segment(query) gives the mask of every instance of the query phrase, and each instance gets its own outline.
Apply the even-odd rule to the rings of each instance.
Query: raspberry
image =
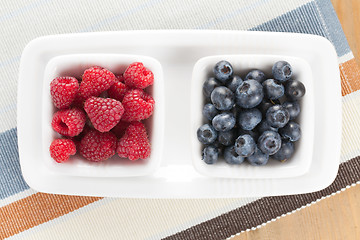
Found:
[[[110,97],[119,101],[122,101],[124,96],[128,89],[128,87],[122,82],[124,82],[124,78],[121,76],[117,76],[115,81],[114,83],[108,90],[109,97]]]
[[[79,88],[79,84],[76,78],[70,77],[56,77],[50,84],[50,91],[53,102],[55,106],[56,107],[60,109],[64,109],[69,107],[75,98],[78,92]]]
[[[123,105],[125,110],[122,120],[130,122],[133,121],[139,121],[148,118],[152,115],[154,108],[155,101],[154,100],[150,95],[139,89],[133,89],[135,90],[131,90],[126,93],[122,102]]]
[[[117,148],[117,152],[119,156],[123,158],[126,157],[133,161],[139,159],[145,159],[149,157],[151,152],[151,146],[146,131],[144,124],[140,122],[132,122],[126,130],[124,136],[119,140]]]
[[[106,69],[99,67],[93,67],[86,70],[85,71],[82,77],[82,81],[80,85],[80,94],[81,96],[84,100],[92,96],[99,96],[102,92],[106,90],[113,84],[115,80],[115,76],[113,73]]]
[[[56,139],[51,143],[50,148],[50,154],[53,159],[57,162],[60,163],[64,162],[68,160],[70,155],[74,155],[76,152],[76,148],[75,144],[72,140],[68,139]]]
[[[115,127],[111,129],[111,133],[112,131],[116,136],[117,138],[121,138],[124,134],[126,129],[130,124],[130,122],[126,122],[121,120],[120,121]]]
[[[103,98],[91,97],[86,100],[84,105],[84,109],[87,113],[95,129],[101,132],[107,132],[111,130],[120,120],[124,112],[124,109],[122,105],[119,101],[109,98]]]
[[[106,160],[114,155],[116,150],[116,142],[117,140],[114,134],[110,132],[102,133],[95,130],[91,130],[83,137],[80,143],[80,154],[90,161],[98,162]]]
[[[144,67],[143,63],[137,62],[133,62],[135,63],[130,64],[123,74],[125,84],[129,87],[131,87],[143,89],[153,84],[154,80],[154,76],[152,72],[146,68]]]
[[[84,112],[80,109],[76,108],[71,108],[73,109],[60,110],[54,114],[52,121],[52,126],[55,131],[65,136],[73,137],[81,133],[85,124],[86,120],[86,116]]]

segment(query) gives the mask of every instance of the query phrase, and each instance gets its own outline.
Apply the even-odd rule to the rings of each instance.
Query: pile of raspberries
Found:
[[[155,75],[140,62],[131,63],[122,75],[116,75],[103,67],[95,66],[85,70],[81,80],[71,77],[56,77],[50,84],[50,90],[53,103],[57,109],[53,116],[51,124],[53,129],[64,137],[52,141],[50,148],[50,155],[55,161],[60,163],[68,160],[70,156],[78,152],[87,160],[97,162],[106,160],[117,154],[122,158],[133,160],[149,158],[151,151],[150,143],[145,126],[141,121],[150,117],[154,110],[155,101],[144,89],[153,84]]]

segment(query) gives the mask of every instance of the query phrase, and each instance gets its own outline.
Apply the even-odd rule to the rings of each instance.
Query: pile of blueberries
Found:
[[[202,113],[207,122],[197,130],[198,140],[204,145],[202,156],[203,161],[207,164],[215,164],[221,154],[228,164],[242,164],[245,159],[252,165],[258,166],[267,164],[269,157],[282,162],[288,160],[294,153],[294,143],[300,139],[301,135],[300,125],[294,121],[300,113],[299,100],[305,95],[305,87],[300,81],[291,79],[293,71],[291,65],[285,61],[277,61],[272,68],[272,78],[268,79],[262,71],[257,69],[250,71],[243,80],[240,76],[234,74],[234,69],[228,61],[222,60],[216,64],[213,70],[214,76],[206,80],[203,85],[203,91],[206,101]]]

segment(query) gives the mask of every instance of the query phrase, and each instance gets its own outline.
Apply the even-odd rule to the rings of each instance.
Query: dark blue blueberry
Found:
[[[229,164],[240,164],[244,161],[244,157],[239,156],[236,152],[234,146],[230,146],[230,147],[225,148],[224,153],[224,157],[225,161]]]
[[[240,128],[238,128],[238,136],[247,134],[251,136],[255,141],[258,139],[259,135],[258,131],[244,130]]]
[[[205,81],[203,85],[203,93],[205,97],[210,98],[212,91],[217,87],[221,86],[221,83],[213,77],[211,77]]]
[[[218,111],[213,104],[212,104],[209,103],[204,105],[203,110],[202,112],[204,117],[209,120],[211,121],[219,112]]]
[[[255,80],[259,82],[260,83],[262,83],[266,78],[265,74],[261,71],[257,69],[251,71],[246,75],[245,80]]]
[[[251,108],[253,109],[247,109],[240,111],[238,119],[238,123],[241,128],[245,130],[251,130],[255,128],[261,121],[262,119],[262,115],[260,111],[256,108]]]
[[[294,145],[292,142],[288,141],[282,141],[281,147],[278,152],[273,155],[272,156],[273,159],[278,160],[282,162],[286,161],[286,160],[290,159],[294,152]]]
[[[212,91],[211,96],[211,100],[214,106],[219,110],[229,110],[233,107],[234,103],[234,93],[229,89],[223,86],[219,86],[221,87],[217,87]]]
[[[296,119],[299,114],[300,114],[301,109],[300,108],[300,104],[296,101],[292,101],[294,102],[285,102],[281,105],[286,109],[287,109],[290,115],[290,120],[292,120]]]
[[[236,76],[233,76],[231,80],[227,83],[227,87],[233,92],[237,91],[236,90],[240,85],[243,81],[240,76],[234,75]]]
[[[266,119],[269,124],[273,127],[277,128],[281,128],[285,126],[288,122],[290,118],[290,115],[287,109],[286,109],[280,105],[274,105],[267,110],[266,115]]]
[[[197,131],[197,137],[200,142],[204,144],[209,144],[214,143],[217,138],[218,135],[216,131],[213,126],[212,126],[208,124],[203,124]]]
[[[205,163],[208,164],[212,164],[216,163],[218,159],[219,153],[218,149],[214,146],[210,146],[212,145],[205,147],[203,150],[202,158]]]
[[[246,134],[247,135],[241,135],[236,139],[235,144],[235,150],[238,155],[243,157],[247,157],[253,154],[255,150],[256,144],[254,140],[251,136]]]
[[[258,125],[257,130],[261,133],[265,132],[266,131],[272,131],[277,132],[278,130],[278,129],[273,127],[269,125],[269,124],[266,120],[264,121],[263,121]]]
[[[290,64],[288,62],[284,61],[279,61],[275,63],[272,68],[272,72],[275,79],[279,81],[284,82],[290,79],[292,75],[292,68]]]
[[[292,121],[290,121],[286,126],[280,129],[279,128],[279,133],[280,133],[282,137],[286,138],[293,142],[298,141],[301,137],[301,130],[300,125]]]
[[[259,107],[260,111],[264,114],[264,117],[266,113],[269,108],[275,105],[279,105],[280,103],[280,101],[276,99],[277,100],[269,100],[265,98],[264,98],[262,102],[260,103]]]
[[[271,155],[275,154],[280,148],[281,146],[281,139],[280,135],[276,132],[272,131],[264,131],[260,136],[258,140],[258,146],[261,151],[266,154]]]
[[[281,98],[284,94],[284,86],[273,79],[267,79],[262,83],[262,87],[263,85],[265,95],[267,98],[272,100]]]
[[[236,135],[235,129],[232,129],[232,130],[224,132],[219,132],[218,135],[218,142],[224,146],[228,146],[233,145],[235,141]]]
[[[235,94],[236,100],[236,102],[240,107],[245,108],[252,108],[260,104],[264,97],[263,88],[261,84],[255,80],[245,80],[236,90]]]
[[[285,92],[286,96],[293,100],[298,100],[302,98],[305,94],[306,90],[305,91],[305,87],[300,81],[294,80],[290,80],[286,83],[285,88]]]
[[[215,130],[225,132],[223,131],[228,131],[234,128],[235,124],[236,124],[236,120],[233,114],[228,112],[224,112],[215,116],[212,121],[212,124],[215,129]]]
[[[258,166],[266,165],[269,159],[269,155],[264,153],[257,147],[256,147],[254,152],[255,153],[248,157],[247,156],[247,160],[251,165]]]
[[[229,80],[232,77],[233,73],[233,69],[232,65],[228,62],[224,60],[222,60],[216,64],[213,70],[216,79],[217,79],[223,83],[224,85],[228,79]]]

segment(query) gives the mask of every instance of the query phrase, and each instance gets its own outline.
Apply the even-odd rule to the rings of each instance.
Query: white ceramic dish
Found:
[[[164,98],[163,75],[160,63],[156,60],[149,57],[132,55],[112,54],[76,54],[72,55],[64,55],[52,58],[48,63],[45,68],[42,90],[42,107],[41,111],[42,117],[42,164],[49,170],[57,174],[76,176],[101,177],[118,177],[141,176],[153,173],[160,165],[161,158],[162,154],[164,126]],[[133,62],[143,62],[145,66],[154,73],[154,85],[146,89],[154,98],[156,105],[153,115],[145,121],[150,139],[152,145],[157,147],[153,149],[150,158],[133,162],[126,159],[122,159],[116,155],[106,161],[98,163],[87,161],[79,154],[71,158],[71,160],[61,164],[55,162],[51,157],[48,150],[51,143],[54,139],[61,137],[51,127],[52,116],[56,109],[53,105],[50,94],[50,83],[54,78],[64,76],[71,76],[80,78],[84,70],[92,66],[101,66],[117,74],[122,74],[128,65]],[[43,166],[33,166],[38,168]]]
[[[307,88],[306,94],[300,102],[302,111],[297,121],[301,124],[302,138],[295,145],[296,149],[295,153],[290,160],[283,163],[278,161],[270,160],[266,166],[256,167],[252,166],[246,162],[240,165],[230,165],[221,160],[213,165],[208,165],[203,162],[201,158],[202,144],[194,137],[191,138],[192,142],[192,153],[193,165],[198,172],[204,175],[212,177],[255,179],[267,179],[292,177],[304,175],[309,169],[312,159],[313,154],[314,124],[315,118],[314,107],[317,101],[322,101],[314,97],[312,73],[310,66],[304,59],[285,56],[263,55],[220,55],[218,56],[211,56],[200,59],[194,66],[191,87],[191,132],[195,134],[198,129],[203,123],[202,109],[204,105],[204,99],[202,95],[202,88],[204,81],[213,75],[212,71],[214,66],[218,61],[225,60],[229,61],[234,68],[234,74],[243,77],[252,69],[260,69],[264,71],[266,75],[270,77],[272,75],[271,70],[273,64],[278,61],[284,60],[290,63],[293,69],[293,78],[302,82]]]
[[[340,80],[337,57],[334,47],[328,40],[318,36],[298,34],[228,31],[143,31],[91,33],[49,36],[35,39],[26,46],[21,59],[18,89],[18,136],[20,163],[24,178],[31,187],[41,192],[76,195],[153,198],[214,198],[297,194],[315,191],[325,188],[333,181],[337,173],[340,153],[341,125],[341,103]],[[192,132],[190,119],[192,102],[190,97],[192,73],[195,63],[201,58],[214,55],[230,55],[257,54],[300,58],[307,62],[312,71],[314,99],[314,143],[310,166],[307,172],[300,176],[268,179],[245,179],[209,177],[197,172],[192,164],[191,155],[192,138],[196,137],[196,133]],[[42,87],[46,66],[52,58],[62,55],[92,53],[134,54],[152,57],[158,60],[163,68],[165,92],[165,112],[163,158],[158,169],[150,175],[134,177],[89,177],[70,175],[52,171],[45,167],[38,168],[43,162],[41,113],[42,99]]]

